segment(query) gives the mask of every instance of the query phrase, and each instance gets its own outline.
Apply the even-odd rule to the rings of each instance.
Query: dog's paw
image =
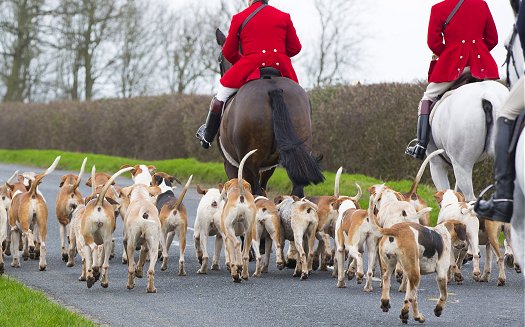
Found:
[[[150,289],[150,288],[147,289],[147,293],[157,293],[157,289],[154,287]]]
[[[436,317],[440,317],[442,313],[443,309],[444,308],[440,305],[436,305],[435,310],[434,308],[434,313]]]
[[[178,276],[187,276],[187,274],[185,270],[181,270],[178,272]]]
[[[106,283],[101,282],[101,286],[104,288],[108,288],[109,284],[109,282],[104,282]]]
[[[488,282],[490,278],[490,273],[483,273],[479,281],[480,282]]]
[[[380,308],[381,308],[383,312],[388,312],[390,308],[391,308],[389,299],[381,299],[381,303]]]
[[[121,262],[123,263],[121,264],[127,264],[128,261],[126,260],[128,259],[122,258]]]
[[[522,271],[520,266],[515,262],[514,263],[514,268],[516,272],[516,273],[520,274]]]
[[[4,272],[4,263],[0,263],[0,274],[1,276]]]
[[[73,261],[69,261],[66,263],[66,267],[73,267],[74,266],[74,262]]]
[[[280,262],[276,264],[277,269],[279,270],[283,270],[285,268],[285,264],[282,262]]]
[[[457,284],[458,285],[462,285],[464,280],[464,279],[461,273],[454,273],[454,279]]]
[[[127,284],[127,289],[131,289],[130,290],[134,288],[135,286],[135,284]]]
[[[197,274],[207,274],[206,270],[205,270],[201,268],[202,269],[197,270]]]
[[[499,277],[498,280],[497,286],[504,286],[506,281],[505,278]]]
[[[415,321],[418,321],[419,323],[423,323],[425,322],[425,318],[421,313],[418,317],[414,317]]]
[[[47,266],[46,265],[42,265],[40,266],[39,267],[40,272],[41,271],[45,271]]]
[[[300,280],[307,280],[309,276],[308,277],[308,273],[303,272],[302,274],[301,272],[301,276]]]
[[[347,273],[347,278],[349,281],[353,279],[355,276],[355,271],[353,270],[348,270]]]
[[[337,282],[337,287],[340,288],[346,288],[346,282],[345,284],[344,280],[340,281]]]
[[[477,272],[474,272],[472,276],[474,280],[474,281],[479,282],[481,281],[481,273],[479,271],[475,271]]]
[[[369,287],[365,286],[363,290],[364,292],[368,293],[372,292],[373,288],[371,286]]]
[[[139,278],[143,278],[144,275],[143,270],[139,269],[136,269],[135,272],[135,277]]]
[[[211,270],[218,271],[220,270],[220,265],[218,264],[214,264],[211,266]]]
[[[78,279],[78,280],[84,282],[82,281],[86,281],[86,277],[84,276],[80,276]]]
[[[293,275],[291,276],[293,277],[297,277],[301,276],[301,271],[294,271]]]
[[[403,271],[401,270],[396,270],[396,279],[398,283],[401,283],[403,279]]]
[[[408,308],[403,308],[401,311],[399,318],[400,318],[403,324],[407,324],[408,322],[409,315],[409,311]]]
[[[87,287],[90,288],[94,285],[95,281],[96,281],[94,277],[88,277],[86,283],[87,281]]]
[[[18,260],[16,260],[11,263],[11,267],[16,268],[20,268],[20,264]]]
[[[286,262],[286,266],[287,268],[291,268],[292,269],[296,267],[296,260],[294,259],[288,259]],[[315,269],[319,268],[317,267],[319,266],[315,267]]]
[[[67,253],[63,253],[62,256],[62,261],[67,262],[68,262],[69,257]]]
[[[11,256],[11,252],[9,248],[6,248],[4,252],[5,255],[7,256]]]

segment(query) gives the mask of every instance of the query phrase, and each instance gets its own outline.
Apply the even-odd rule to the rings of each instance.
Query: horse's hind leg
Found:
[[[238,172],[238,168],[232,165],[227,161],[225,159],[224,163],[224,166],[225,172],[229,180],[230,179],[237,178]]]
[[[457,162],[453,162],[453,166],[454,174],[456,181],[456,188],[458,188],[464,196],[467,201],[471,201],[476,199],[473,191],[472,174],[473,165],[461,165]]]
[[[438,157],[435,157],[430,160],[430,168],[431,176],[437,190],[443,190],[450,189],[450,185],[447,172],[447,166],[446,162],[442,159]]]
[[[276,168],[272,168],[268,170],[262,172],[260,176],[260,186],[262,190],[263,195],[267,195],[264,193],[266,193],[268,182],[271,177],[273,174]]]
[[[291,194],[299,197],[300,198],[304,197],[304,189],[303,191],[304,186],[300,185],[295,185],[294,183],[293,187],[292,192]]]

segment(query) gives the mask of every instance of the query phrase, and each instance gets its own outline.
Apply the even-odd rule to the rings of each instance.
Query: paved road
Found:
[[[197,266],[191,231],[189,229],[186,256],[188,277],[176,276],[177,257],[172,257],[168,271],[162,272],[157,262],[155,283],[159,293],[146,294],[146,279],[137,279],[135,290],[126,290],[127,269],[120,262],[120,256],[110,261],[109,288],[103,289],[98,283],[90,289],[76,279],[80,274],[80,261],[77,255],[75,267],[67,268],[60,258],[58,225],[54,211],[55,197],[58,191],[59,177],[67,172],[56,171],[46,178],[40,188],[49,203],[47,271],[38,272],[38,261],[22,261],[20,269],[14,269],[9,265],[11,258],[6,256],[6,274],[3,278],[13,277],[32,287],[43,291],[60,303],[89,316],[99,323],[114,326],[208,326],[263,326],[272,325],[295,326],[339,326],[358,325],[363,326],[402,325],[398,317],[404,295],[392,290],[392,310],[384,314],[379,307],[380,290],[375,282],[372,294],[363,293],[362,286],[353,281],[347,282],[347,289],[338,289],[329,272],[314,272],[309,280],[303,281],[291,277],[292,271],[288,269],[279,272],[272,264],[269,273],[258,279],[253,278],[240,284],[234,284],[225,270],[211,272],[205,276],[196,274]],[[438,318],[433,315],[434,299],[440,295],[433,275],[423,276],[419,294],[420,308],[427,320],[425,324],[431,326],[524,326],[524,277],[507,268],[507,284],[503,287],[496,287],[497,268],[494,264],[492,278],[489,283],[477,283],[468,277],[462,286],[449,285],[449,300],[442,316]],[[189,225],[193,226],[199,195],[192,189],[184,200],[189,212]],[[0,180],[5,181],[15,169],[40,172],[42,169],[5,165],[0,165]],[[122,225],[120,219],[116,230],[117,242],[117,254],[122,252]],[[120,178],[117,183],[124,186],[132,184],[130,179]],[[177,248],[172,246],[171,255],[178,254]],[[87,193],[87,187],[82,186],[83,195]],[[462,270],[467,275],[470,265]],[[254,266],[251,262],[250,271],[254,272]],[[411,319],[408,324],[419,324]]]

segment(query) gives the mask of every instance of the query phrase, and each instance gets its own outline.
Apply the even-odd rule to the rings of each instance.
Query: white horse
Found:
[[[516,177],[515,182],[513,215],[511,223],[511,230],[512,248],[515,254],[514,259],[518,261],[519,265],[523,267],[525,263],[525,130],[521,134],[517,147],[515,157]]]
[[[494,125],[498,111],[507,97],[509,92],[503,84],[495,81],[484,81],[465,85],[453,91],[446,93],[440,101],[435,104],[431,119],[431,136],[427,151],[427,155],[438,149],[444,149],[445,153],[441,156],[436,156],[430,160],[430,169],[432,178],[437,190],[449,189],[450,185],[447,170],[448,166],[452,165],[456,182],[454,189],[463,193],[467,201],[475,200],[472,179],[472,172],[474,164],[488,157],[494,157]]]

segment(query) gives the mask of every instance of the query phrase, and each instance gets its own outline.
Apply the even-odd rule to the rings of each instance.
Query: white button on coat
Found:
[[[473,45],[475,43],[477,42],[474,40],[472,40]]]
[[[277,50],[275,49],[272,51],[277,52]]]
[[[465,42],[465,40],[462,40],[463,45]]]
[[[279,63],[277,61],[276,66],[279,66]]]
[[[262,62],[262,66],[265,66],[267,64],[263,63]]]
[[[266,53],[266,50],[262,50],[262,53]]]

